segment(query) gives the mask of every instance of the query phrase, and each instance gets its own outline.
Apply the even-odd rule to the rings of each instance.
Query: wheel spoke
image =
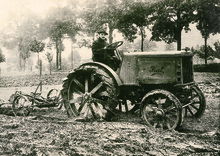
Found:
[[[124,104],[125,108],[125,111],[128,112],[128,106],[126,100]]]
[[[197,106],[191,105],[191,107],[198,111],[200,109],[196,107]]]
[[[78,112],[80,113],[85,105],[85,102],[82,102],[80,105],[79,109],[78,107]]]
[[[122,105],[123,104],[119,103],[119,111],[123,112],[122,111]]]
[[[96,117],[96,115],[94,110],[91,104],[89,104],[89,107],[92,114],[95,119]]]
[[[177,107],[173,106],[170,106],[164,110],[165,113],[169,112],[175,109]]]
[[[92,98],[91,101],[94,103],[98,103],[102,105],[103,106],[108,106],[109,103],[106,101],[96,98]]]
[[[79,113],[76,108],[75,104],[71,103],[73,104],[69,103],[68,107],[71,111],[71,112],[77,116],[79,115]]]
[[[104,82],[100,82],[95,88],[93,88],[91,92],[90,93],[90,94],[94,94],[96,92],[102,87],[103,83]]]
[[[78,86],[81,91],[77,90],[80,92],[83,92],[84,91],[84,87],[77,79],[73,79],[73,82]]]
[[[188,107],[185,108],[190,112],[190,113],[193,117],[194,115],[194,114],[190,108]]]
[[[190,104],[191,105],[200,104],[200,101],[196,101]]]
[[[85,93],[87,93],[89,89],[88,83],[88,79],[85,79]]]

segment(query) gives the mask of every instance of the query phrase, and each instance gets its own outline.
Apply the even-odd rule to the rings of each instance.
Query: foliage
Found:
[[[63,7],[65,8],[59,8],[51,11],[46,20],[42,22],[40,27],[41,31],[45,33],[46,35],[46,37],[48,37],[52,40],[55,45],[56,49],[56,69],[61,69],[61,57],[62,59],[61,53],[64,49],[64,45],[63,45],[62,41],[65,37],[69,37],[74,41],[76,35],[81,28],[80,27],[76,20],[77,20],[76,16],[73,11],[69,8],[67,7]]]
[[[208,53],[207,48],[207,39],[209,38],[210,34],[215,34],[220,32],[220,1],[218,0],[199,0],[197,1],[196,2],[196,17],[195,21],[197,22],[197,28],[201,33],[202,37],[204,38],[205,46],[204,53],[205,51],[205,64],[207,64]]]
[[[30,50],[34,52],[38,53],[44,50],[45,45],[46,44],[41,41],[39,41],[35,39],[28,45],[30,46]]]
[[[209,57],[216,58],[220,59],[220,42],[218,41],[214,43],[214,47],[213,48],[209,45],[208,44],[206,48],[207,52],[207,58]],[[199,57],[204,59],[205,57],[205,45],[198,47],[198,49],[191,48],[191,51],[196,54],[198,54]]]
[[[121,50],[124,52],[132,52],[136,51],[134,52],[139,51],[140,53],[141,49],[140,47],[141,43],[141,39],[139,38],[135,40],[133,41],[135,42],[124,41],[123,45],[120,47],[120,51]],[[153,41],[151,41],[147,39],[145,39],[144,42],[143,47],[144,45],[144,51],[154,51],[154,50],[157,46],[155,42]]]
[[[209,38],[210,33],[211,34],[215,34],[220,32],[220,1],[218,0],[198,0],[196,3],[196,17],[195,21],[197,22],[197,28],[201,33],[204,39],[205,38]]]
[[[190,30],[189,25],[194,19],[193,13],[195,5],[192,0],[164,0],[158,2],[153,5],[152,4],[153,12],[153,17],[150,19],[153,21],[152,34],[152,40],[159,41],[164,41],[167,43],[177,42],[177,50],[181,50],[181,33],[184,28],[186,32]]]
[[[108,28],[109,30],[109,43],[112,43],[113,39],[113,32],[116,28],[117,29],[118,18],[121,12],[121,7],[119,1],[115,0],[107,0],[105,1],[100,2],[98,1],[94,2],[92,6],[90,4],[87,9],[83,15],[83,18],[85,22],[85,30],[88,34],[92,35],[93,34],[97,31],[102,28]]]
[[[48,52],[45,54],[49,63],[52,62],[53,59],[53,55],[50,53]]]
[[[50,74],[51,76],[52,65],[53,55],[50,53],[48,52],[45,54],[49,63],[49,68]]]
[[[10,22],[10,23],[7,28],[10,30],[8,30],[6,29],[2,34],[0,41],[3,46],[9,49],[13,49],[14,51],[16,48],[19,54],[19,69],[25,69],[25,67],[27,60],[30,56],[30,45],[31,41],[35,38],[39,38],[39,28],[38,30],[39,24],[39,18],[35,15],[30,13],[29,15],[22,18],[19,22],[15,21]]]
[[[3,55],[1,48],[0,50],[0,63],[3,62],[5,62],[5,58],[4,53]]]
[[[199,49],[196,49],[192,48],[191,50],[193,53],[198,55],[199,57],[204,59],[205,57],[205,52],[204,54],[205,48],[204,44],[203,46],[200,46]],[[207,48],[208,56],[211,56],[212,53],[214,53],[214,51],[211,46],[208,45]]]
[[[117,26],[119,31],[123,34],[125,38],[132,42],[136,39],[139,34],[141,37],[141,42],[140,46],[141,51],[144,51],[144,40],[146,36],[145,29],[151,24],[149,18],[151,16],[152,10],[150,6],[150,3],[148,3],[144,1],[137,1],[133,2],[129,1],[124,1],[122,8],[123,10],[118,22]]]
[[[217,54],[218,52],[219,57],[217,58],[220,58],[220,41],[218,41],[214,43],[214,47]]]
[[[24,39],[21,38],[19,44],[18,45],[18,49],[20,52],[20,57],[24,60],[25,60],[30,57],[30,45],[29,47],[30,43],[30,40]]]
[[[117,25],[120,32],[122,32],[125,37],[130,41],[134,41],[135,38],[137,38],[136,33],[137,35],[138,29],[139,28],[144,27],[149,25],[148,17],[150,14],[150,8],[148,3],[140,1],[131,3],[124,3],[123,8],[123,12],[119,19],[118,24],[119,25]]]

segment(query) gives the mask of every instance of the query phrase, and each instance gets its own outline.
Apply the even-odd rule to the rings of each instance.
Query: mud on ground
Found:
[[[207,108],[205,114],[199,119],[194,119],[186,118],[183,123],[183,125],[179,131],[166,131],[154,130],[147,127],[142,123],[139,117],[121,115],[119,119],[112,122],[80,122],[67,118],[65,110],[59,110],[55,108],[41,109],[36,109],[31,113],[29,117],[15,117],[3,115],[0,115],[0,155],[34,155],[49,155],[53,156],[58,155],[139,155],[153,155],[157,156],[164,155],[216,155],[220,154],[220,139],[213,135],[218,125],[218,120],[219,111],[218,106],[220,102],[220,90],[215,86],[220,86],[220,74],[210,73],[196,73],[195,78],[206,97],[207,103]]]

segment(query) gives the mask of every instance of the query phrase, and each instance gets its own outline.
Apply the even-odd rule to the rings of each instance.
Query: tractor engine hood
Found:
[[[128,52],[124,53],[122,64],[120,70],[120,77],[124,85],[130,85],[151,84],[180,84],[189,82],[193,81],[193,76],[192,62],[192,58],[193,54],[191,52],[179,51],[155,51],[151,52]],[[185,77],[182,76],[185,75]]]

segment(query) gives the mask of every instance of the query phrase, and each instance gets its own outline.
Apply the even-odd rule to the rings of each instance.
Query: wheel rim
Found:
[[[164,129],[173,129],[177,128],[180,124],[182,120],[181,118],[181,114],[180,103],[176,97],[172,94],[166,91],[159,91],[161,92],[155,91],[155,92],[156,93],[152,92],[142,101],[142,103],[143,106],[141,112],[144,120],[150,127]]]
[[[24,96],[20,96],[16,98],[15,98],[14,102],[13,100],[12,108],[15,115],[20,116],[27,116],[29,115],[32,103],[25,97]]]
[[[201,117],[203,114],[205,110],[206,105],[205,98],[203,94],[200,89],[196,86],[193,86],[191,89],[191,95],[189,97],[189,106],[188,104],[185,108],[185,116],[192,117]]]
[[[78,73],[75,74],[72,79],[69,86],[68,92],[68,96],[69,106],[72,112],[75,116],[80,116],[84,118],[89,119],[105,118],[105,116],[107,112],[106,110],[108,106],[108,102],[110,103],[109,101],[111,96],[110,93],[111,93],[111,89],[106,82],[103,81],[102,76],[101,76],[97,73],[90,71],[83,71],[83,70]]]

